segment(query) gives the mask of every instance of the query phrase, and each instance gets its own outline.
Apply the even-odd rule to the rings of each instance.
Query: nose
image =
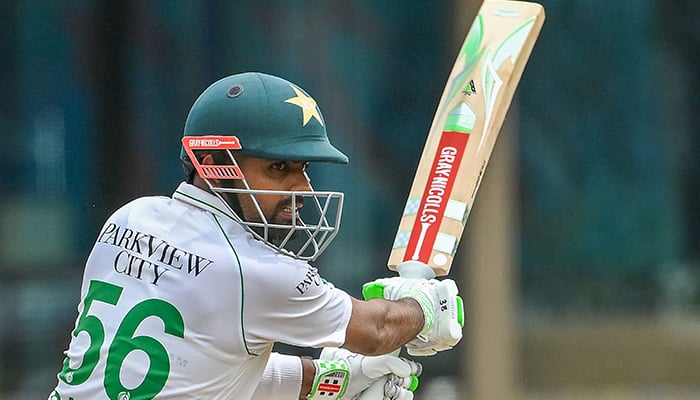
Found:
[[[306,172],[301,172],[294,175],[294,181],[292,187],[292,191],[313,191],[310,184],[310,180]]]

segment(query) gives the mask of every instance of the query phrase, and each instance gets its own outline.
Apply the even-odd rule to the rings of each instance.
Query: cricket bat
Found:
[[[428,265],[439,276],[448,275],[456,251],[491,154],[524,69],[545,19],[544,8],[539,4],[522,1],[485,0],[482,5],[468,33],[449,76],[426,140],[388,261],[388,268],[395,271],[402,263],[413,261]]]
[[[544,9],[540,4],[522,1],[484,0],[461,48],[447,81],[430,128],[388,261],[388,267],[404,277],[431,278],[448,274],[491,154],[520,79],[545,19]],[[380,379],[361,394],[360,400],[382,400],[386,379]],[[371,293],[375,288],[369,287],[365,298],[379,297]]]

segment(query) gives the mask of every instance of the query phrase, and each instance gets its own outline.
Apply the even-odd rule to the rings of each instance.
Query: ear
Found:
[[[209,153],[202,155],[199,161],[201,165],[214,165],[216,164],[213,158],[212,154]],[[208,186],[204,180],[197,174],[194,179],[194,184],[201,188],[206,188],[208,191]],[[217,179],[209,179],[209,180],[213,186],[218,187],[220,186],[220,181]]]

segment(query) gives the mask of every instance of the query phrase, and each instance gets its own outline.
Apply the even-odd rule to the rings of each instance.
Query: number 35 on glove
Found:
[[[363,287],[363,295],[365,299],[382,298],[389,300],[398,300],[404,298],[414,298],[423,309],[425,321],[424,327],[415,339],[406,344],[407,352],[413,356],[429,356],[452,348],[461,340],[464,321],[463,301],[458,295],[458,290],[454,281],[450,279],[439,280],[435,279],[416,279],[397,277],[380,279],[367,283]]]

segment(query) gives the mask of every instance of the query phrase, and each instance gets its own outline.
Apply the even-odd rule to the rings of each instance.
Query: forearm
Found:
[[[380,299],[365,301],[353,299],[353,311],[346,333],[346,340],[343,347],[355,352],[367,355],[379,355],[389,353],[399,348],[417,336],[423,328],[425,323],[423,310],[414,299],[404,299],[397,301],[391,301]]]
[[[252,400],[296,400],[307,397],[313,383],[315,369],[312,360],[308,359],[276,353],[272,353]]]

